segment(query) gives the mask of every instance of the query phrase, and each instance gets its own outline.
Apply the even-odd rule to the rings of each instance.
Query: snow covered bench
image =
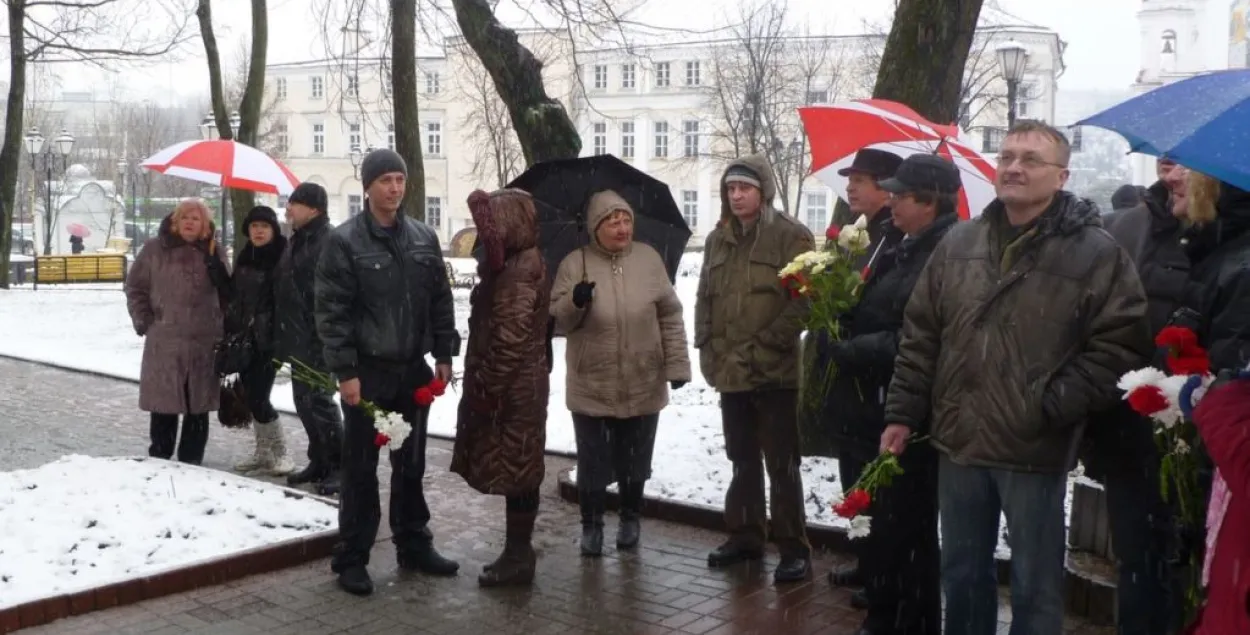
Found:
[[[38,289],[39,285],[60,284],[111,283],[125,282],[127,271],[127,258],[125,254],[87,254],[48,256],[35,256],[34,288]]]

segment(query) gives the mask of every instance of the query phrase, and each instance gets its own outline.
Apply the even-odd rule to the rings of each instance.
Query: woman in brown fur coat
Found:
[[[507,188],[490,194],[477,190],[467,200],[485,254],[478,266],[478,284],[472,291],[462,396],[459,406],[456,438],[451,469],[479,492],[506,496],[506,541],[502,555],[479,576],[480,586],[530,585],[537,561],[531,542],[539,501],[539,488],[545,475],[544,452],[549,387],[546,340],[548,322],[549,288],[545,265],[538,244],[539,229],[533,201],[527,192]]]

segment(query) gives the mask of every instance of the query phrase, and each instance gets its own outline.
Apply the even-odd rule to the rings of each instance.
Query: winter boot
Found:
[[[583,490],[579,492],[579,497],[582,525],[582,534],[580,546],[580,552],[583,557],[598,557],[602,555],[603,539],[603,518],[606,505],[606,492],[602,490],[593,491]]]
[[[334,496],[339,494],[341,486],[340,473],[339,469],[334,469],[327,472],[325,476],[317,483],[316,492],[324,496]]]
[[[322,466],[314,462],[310,462],[306,467],[294,472],[287,477],[287,481],[288,485],[294,486],[321,481],[327,475],[327,470]]]
[[[536,568],[536,554],[532,546],[532,538],[537,512],[508,512],[506,518],[506,538],[503,554],[478,577],[479,587],[526,586],[532,584]]]
[[[616,543],[618,550],[630,550],[636,547],[640,538],[640,526],[641,510],[643,499],[645,483],[622,483],[620,487],[620,500],[619,523]]]
[[[276,420],[266,423],[257,422],[253,425],[257,428],[258,444],[261,453],[262,463],[248,475],[257,476],[280,476],[288,474],[294,471],[294,464],[287,453],[281,424]]]
[[[233,470],[240,473],[247,474],[253,472],[258,469],[264,464],[265,458],[263,452],[263,433],[259,424],[253,423],[252,428],[255,440],[253,450],[251,456],[247,459],[233,466]]]

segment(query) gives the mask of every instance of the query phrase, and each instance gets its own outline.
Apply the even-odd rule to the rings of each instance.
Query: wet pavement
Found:
[[[779,588],[770,583],[775,554],[759,565],[709,572],[704,555],[724,537],[716,533],[648,519],[644,521],[642,546],[636,553],[617,553],[611,545],[616,518],[608,519],[606,556],[595,561],[579,558],[577,508],[555,496],[555,475],[572,462],[551,456],[536,538],[540,567],[533,589],[480,590],[475,579],[482,565],[496,558],[503,541],[503,500],[475,493],[445,469],[450,459],[450,443],[431,441],[426,488],[438,547],[462,563],[460,576],[442,579],[398,572],[385,520],[372,556],[376,594],[360,599],[336,590],[326,561],[61,621],[23,633],[77,633],[362,634],[402,633],[461,635],[475,634],[622,633],[853,634],[864,616],[849,607],[849,593],[828,587],[822,574],[837,562],[838,555],[821,555],[813,582]],[[143,455],[147,446],[147,416],[137,411],[137,385],[0,358],[0,464],[7,470],[34,467],[70,453],[98,455]],[[214,423],[204,464],[223,469],[245,457],[252,433],[228,431]],[[297,419],[282,417],[297,459],[305,440]],[[1069,620],[1065,635],[1108,635],[1113,632]],[[1011,610],[1002,601],[1000,633],[1005,633]]]

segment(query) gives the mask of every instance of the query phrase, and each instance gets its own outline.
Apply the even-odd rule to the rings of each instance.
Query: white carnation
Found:
[[[860,515],[850,519],[850,527],[848,531],[848,538],[855,539],[866,537],[871,533],[871,517],[866,515]]]
[[[1121,377],[1116,386],[1125,393],[1126,398],[1129,393],[1142,386],[1147,385],[1159,385],[1169,377],[1163,372],[1153,367],[1147,367],[1128,372]]]

